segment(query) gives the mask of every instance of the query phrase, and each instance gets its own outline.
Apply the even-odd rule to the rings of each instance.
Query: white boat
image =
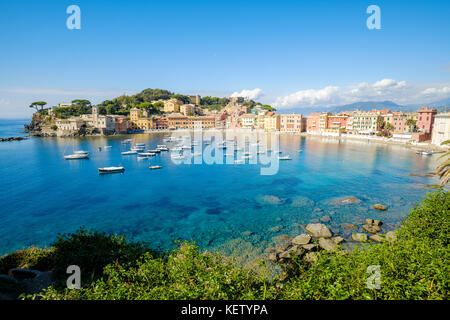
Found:
[[[246,155],[248,156],[244,156],[241,158],[246,159],[251,159],[254,157],[251,155]]]
[[[134,147],[130,149],[132,150],[131,151],[143,152],[145,149],[144,147],[140,148]]]
[[[157,150],[162,151],[169,151],[169,148],[165,147],[158,147]]]
[[[74,151],[74,154],[89,154],[89,152],[88,151],[84,151],[80,150],[78,151]]]
[[[278,156],[278,159],[281,160],[292,160],[290,156],[288,155],[284,156]]]
[[[158,169],[162,169],[162,166],[158,165],[154,165],[156,166],[150,166],[149,169],[152,170]]]
[[[417,154],[425,155],[428,156],[434,154],[432,152],[420,151],[422,152],[417,152]]]
[[[80,153],[77,153],[73,154],[64,156],[64,159],[67,160],[72,160],[83,159],[87,159],[89,158],[89,154]]]
[[[192,155],[190,156],[194,157],[198,156],[202,156],[202,153],[192,153]]]
[[[225,156],[228,157],[234,157],[234,154],[232,153],[226,153]]]
[[[112,148],[112,146],[104,146],[105,150],[106,149]]]
[[[245,161],[241,159],[237,160],[234,161],[235,164],[244,163]]]
[[[167,146],[163,144],[164,145],[157,145],[157,148],[167,148]]]
[[[183,160],[187,158],[183,155],[173,155],[170,157],[174,160]]]
[[[147,157],[154,156],[157,154],[153,152],[144,152],[142,153],[138,153],[138,156],[143,157]]]
[[[147,152],[153,153],[157,154],[155,153],[159,153],[162,151],[158,149],[154,149],[152,150],[147,150]]]
[[[137,154],[137,151],[133,150],[131,151],[129,151],[121,152],[122,155],[130,155]]]
[[[119,167],[110,167],[98,168],[99,173],[115,173],[124,172],[125,170],[125,168],[121,166],[117,166]]]
[[[189,150],[193,147],[189,146],[183,146],[180,148],[188,150],[189,148]]]

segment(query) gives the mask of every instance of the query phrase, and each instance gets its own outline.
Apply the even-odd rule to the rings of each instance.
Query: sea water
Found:
[[[335,233],[349,239],[355,230],[344,228],[341,224],[354,224],[360,229],[366,218],[383,220],[383,232],[395,229],[407,215],[409,210],[429,191],[424,185],[438,183],[437,178],[424,175],[436,169],[438,155],[422,156],[405,147],[357,140],[280,135],[280,148],[284,155],[291,155],[292,161],[280,161],[278,173],[271,175],[260,175],[260,164],[174,164],[168,151],[140,161],[135,155],[120,155],[131,147],[122,141],[130,137],[137,143],[145,143],[148,149],[154,149],[157,144],[166,144],[162,133],[145,134],[103,137],[69,138],[31,138],[26,140],[0,143],[0,255],[32,245],[50,246],[57,234],[73,232],[82,226],[109,233],[125,234],[131,240],[145,241],[155,248],[168,249],[174,247],[174,240],[193,240],[202,248],[237,256],[256,257],[269,247],[273,247],[278,239],[303,233],[302,225],[318,221],[326,215],[331,219],[325,224]],[[90,151],[90,160],[64,160],[63,156],[76,150]],[[123,174],[98,174],[98,168],[119,165],[126,167]],[[355,196],[361,202],[354,204],[339,204],[339,198]],[[387,211],[376,211],[370,206],[380,202],[388,207]],[[149,165],[162,165],[161,170],[149,170]]]

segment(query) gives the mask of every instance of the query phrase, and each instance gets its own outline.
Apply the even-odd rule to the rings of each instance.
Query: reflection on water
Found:
[[[261,253],[281,236],[294,236],[303,232],[301,226],[312,221],[330,220],[326,224],[335,232],[349,238],[353,229],[343,228],[342,223],[360,224],[367,218],[382,219],[384,231],[392,230],[406,215],[408,211],[426,192],[421,185],[438,183],[435,178],[420,176],[435,169],[437,156],[423,157],[404,147],[351,140],[343,141],[313,137],[306,138],[292,135],[280,135],[280,150],[292,157],[292,161],[280,161],[278,174],[269,176],[260,175],[260,165],[238,165],[174,164],[170,159],[170,153],[166,152],[148,160],[139,160],[134,156],[122,156],[121,152],[130,148],[121,142],[131,136],[98,137],[71,139],[56,138],[34,139],[0,145],[0,174],[2,178],[0,197],[2,208],[0,212],[0,254],[34,244],[42,246],[50,244],[58,233],[75,231],[80,226],[91,227],[102,231],[125,234],[135,240],[149,241],[154,247],[170,248],[173,239],[195,240],[201,247],[255,258],[249,251]],[[135,143],[144,143],[151,149],[162,143],[163,134],[143,134],[132,136]],[[76,150],[91,151],[91,159],[80,161],[65,161],[62,156]],[[96,168],[121,164],[127,169],[123,174],[99,175]],[[357,204],[339,205],[329,199],[353,195],[361,201]],[[385,212],[374,211],[370,206],[380,202],[390,208]],[[148,170],[150,164],[163,166],[162,170]]]

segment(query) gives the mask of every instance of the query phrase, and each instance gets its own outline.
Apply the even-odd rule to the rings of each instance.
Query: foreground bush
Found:
[[[110,265],[105,268],[105,278],[92,283],[89,287],[78,290],[65,289],[62,293],[55,289],[47,290],[43,296],[44,299],[186,299],[256,299],[264,297],[266,285],[264,279],[259,279],[250,271],[237,267],[218,254],[202,253],[194,244],[184,243],[178,249],[173,251],[166,257],[157,258],[148,253],[141,258],[136,267],[127,268],[118,263]]]

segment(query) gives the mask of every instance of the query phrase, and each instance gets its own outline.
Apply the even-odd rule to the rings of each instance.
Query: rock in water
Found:
[[[332,239],[320,238],[319,241],[319,246],[325,250],[328,251],[334,251],[338,249],[337,245]]]
[[[380,204],[375,204],[371,207],[373,208],[380,211],[385,211],[387,210],[387,206]]]
[[[322,222],[327,223],[331,221],[331,217],[328,215],[326,215],[320,218],[321,223]]]
[[[372,225],[363,225],[363,230],[369,233],[375,234],[379,232],[382,229],[378,226]]]
[[[331,238],[332,235],[330,230],[323,224],[317,223],[313,224],[308,224],[305,228],[313,237],[318,238]]]
[[[382,242],[384,240],[383,237],[378,234],[374,234],[374,235],[369,236],[369,239],[375,242]]]
[[[306,234],[302,234],[297,236],[293,239],[292,240],[292,244],[295,245],[305,245],[309,243],[311,239],[311,236]]]
[[[367,235],[363,233],[353,233],[352,235],[352,239],[353,241],[362,242],[366,242],[367,240]]]

